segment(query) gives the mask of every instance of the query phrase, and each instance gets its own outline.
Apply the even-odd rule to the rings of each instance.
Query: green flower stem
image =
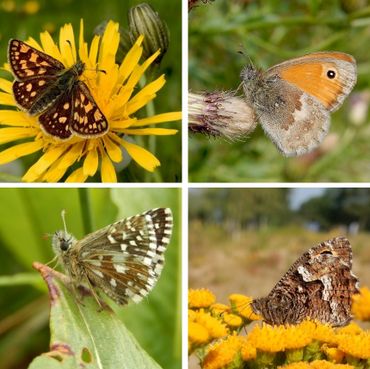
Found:
[[[83,224],[84,233],[87,234],[92,232],[93,231],[92,226],[91,211],[90,200],[88,195],[87,188],[80,188],[78,189],[79,199],[81,209]]]
[[[6,286],[25,285],[30,285],[39,287],[42,285],[42,281],[40,280],[40,276],[36,273],[17,273],[19,274],[11,275],[6,275],[0,276],[0,286]]]

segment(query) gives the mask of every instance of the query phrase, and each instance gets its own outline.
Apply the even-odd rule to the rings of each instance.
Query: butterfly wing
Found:
[[[164,265],[164,252],[169,243],[172,231],[172,217],[171,210],[167,208],[158,208],[117,222],[87,236],[76,244],[80,264],[85,271],[87,277],[91,284],[101,289],[110,297],[119,304],[125,304],[131,301],[138,302],[149,293],[157,281]]]
[[[11,70],[18,81],[28,81],[28,80],[38,76],[51,76],[56,74],[65,68],[63,64],[54,58],[38,50],[19,40],[11,39],[8,46],[8,57]]]
[[[44,132],[48,134],[58,138],[61,140],[66,140],[70,138],[72,134],[70,129],[72,121],[73,109],[73,99],[74,93],[72,89],[71,94],[67,93],[63,93],[59,98],[52,102],[52,105],[41,114],[38,119],[41,126]]]
[[[266,71],[267,75],[277,75],[282,79],[295,86],[309,95],[314,97],[327,109],[332,112],[338,109],[342,104],[344,100],[352,90],[357,81],[356,61],[351,55],[339,52],[317,52],[284,62],[273,67]]]
[[[358,293],[358,279],[352,272],[352,252],[350,242],[345,238],[338,237],[322,243],[310,249],[298,259],[281,279],[266,298],[254,300],[252,306],[256,312],[262,315],[269,324],[296,324],[308,317],[336,326],[346,325],[351,319],[352,294]]]
[[[84,137],[98,137],[105,134],[109,128],[108,123],[104,115],[99,108],[85,83],[81,81],[78,81],[74,88],[73,111],[73,120],[70,128],[76,135]]]

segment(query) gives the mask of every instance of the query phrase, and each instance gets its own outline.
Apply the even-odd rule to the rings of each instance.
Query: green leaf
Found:
[[[140,347],[135,339],[118,318],[107,305],[101,302],[103,309],[99,305],[88,289],[79,288],[78,292],[70,289],[67,277],[40,263],[34,263],[34,267],[39,271],[48,285],[51,305],[50,316],[51,342],[51,351],[36,358],[32,362],[28,369],[80,368],[129,369],[160,369],[159,365]]]

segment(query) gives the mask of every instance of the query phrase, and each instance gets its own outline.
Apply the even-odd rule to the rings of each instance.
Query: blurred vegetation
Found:
[[[58,41],[60,27],[67,23],[71,23],[78,41],[80,19],[84,20],[85,41],[90,43],[93,36],[94,29],[105,20],[113,20],[119,23],[124,31],[128,26],[128,11],[131,7],[144,2],[139,0],[112,0],[108,1],[86,0],[0,0],[0,20],[1,24],[0,37],[0,66],[7,61],[7,49],[9,38],[16,38],[24,40],[32,37],[39,41],[40,32],[47,31],[52,35],[54,41]],[[164,73],[167,82],[153,102],[153,106],[145,107],[138,112],[139,117],[168,112],[181,110],[181,1],[147,0],[167,24],[170,32],[170,42],[167,52],[156,71],[156,76]],[[134,137],[143,140],[139,143],[156,155],[161,162],[161,166],[153,173],[147,172],[133,162],[118,175],[118,181],[145,182],[181,182],[181,124],[171,122],[160,126],[164,128],[174,128],[179,129],[179,133],[174,136]],[[4,179],[15,181],[19,181],[24,169],[29,167],[31,163],[35,163],[35,156],[30,155],[14,163],[0,168]],[[10,79],[9,73],[1,72],[2,76]],[[100,181],[101,177],[97,176],[96,181]],[[9,173],[9,179],[4,175]]]
[[[190,190],[189,209],[189,221],[196,220],[203,223],[214,224],[231,233],[249,229],[276,228],[289,225],[314,227],[318,230],[326,231],[336,227],[345,227],[356,224],[356,231],[370,231],[370,188],[327,188],[321,195],[310,198],[303,202],[298,209],[292,209],[291,202],[292,190],[284,188],[243,188],[227,189],[194,189]],[[305,188],[299,190],[304,192]]]
[[[251,62],[264,70],[282,61],[315,51],[336,50],[352,54],[358,62],[358,81],[354,90],[341,109],[332,115],[332,122],[328,137],[324,142],[325,149],[297,158],[284,158],[264,134],[260,126],[247,138],[241,142],[230,142],[192,134],[189,139],[189,180],[196,182],[280,182],[289,181],[320,182],[331,181],[346,182],[370,180],[370,133],[368,108],[370,100],[370,65],[368,52],[370,40],[370,6],[367,0],[315,0],[283,1],[218,0],[194,8],[189,15],[189,90],[194,91],[236,90],[240,83],[239,74],[244,65]]]
[[[38,273],[32,269],[32,262],[37,261],[44,263],[49,262],[53,257],[50,237],[44,236],[63,228],[60,211],[65,208],[68,231],[79,239],[88,233],[120,219],[157,207],[171,207],[174,218],[174,232],[166,254],[166,264],[158,284],[146,299],[140,303],[121,307],[106,299],[126,326],[134,335],[144,350],[159,364],[165,369],[181,369],[181,292],[180,203],[181,197],[179,189],[6,189],[0,190],[0,199],[4,210],[0,225],[0,254],[1,264],[0,287],[0,352],[2,369],[26,368],[33,358],[42,353],[49,351],[49,305],[46,286]]]

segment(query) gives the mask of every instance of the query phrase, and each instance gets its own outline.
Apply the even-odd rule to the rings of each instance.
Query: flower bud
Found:
[[[161,52],[155,62],[159,64],[167,50],[169,45],[169,31],[166,23],[162,20],[157,12],[148,4],[142,3],[130,9],[128,14],[129,32],[132,44],[140,35],[144,35],[143,48],[143,57],[148,58],[160,48]]]
[[[189,94],[189,130],[195,133],[200,133],[216,137],[223,137],[229,140],[236,140],[245,137],[255,129],[257,124],[256,117],[253,110],[246,102],[243,98],[236,96],[228,92],[215,91],[203,94]]]

